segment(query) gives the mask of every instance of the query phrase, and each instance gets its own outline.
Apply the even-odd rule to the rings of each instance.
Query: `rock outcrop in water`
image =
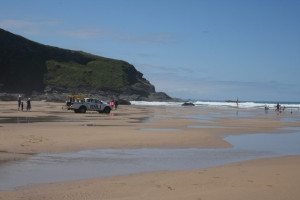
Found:
[[[195,104],[191,102],[185,102],[181,105],[184,106],[195,106]]]

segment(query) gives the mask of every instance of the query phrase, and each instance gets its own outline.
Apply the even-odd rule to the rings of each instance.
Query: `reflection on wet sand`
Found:
[[[0,165],[0,190],[14,189],[16,187],[32,184],[62,181],[121,175],[126,175],[134,173],[167,170],[187,170],[211,167],[244,160],[255,159],[266,157],[293,155],[300,155],[300,133],[299,129],[294,133],[270,134],[255,134],[232,136],[225,138],[234,146],[231,148],[217,148],[205,149],[193,148],[171,149],[144,148],[136,149],[103,149],[89,150],[67,153],[50,154],[44,153],[35,155],[30,158],[24,160],[16,161]]]
[[[5,117],[0,117],[0,123],[29,123],[46,122],[56,122],[63,121],[63,118],[62,118],[58,116],[45,116],[33,117],[23,116],[25,117],[17,116],[3,116]]]

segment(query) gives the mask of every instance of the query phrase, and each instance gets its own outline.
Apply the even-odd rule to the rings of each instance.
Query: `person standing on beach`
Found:
[[[280,109],[280,104],[278,102],[276,106],[276,111],[278,111],[279,113]]]
[[[114,104],[115,106],[115,110],[117,110],[118,104],[118,100],[115,100]]]
[[[19,95],[18,98],[18,110],[20,110],[21,104],[22,98],[21,100],[21,95]]]
[[[111,107],[111,109],[114,109],[115,107],[115,103],[114,99],[112,99],[109,104]]]
[[[27,105],[26,110],[29,111],[31,110],[31,102],[30,98],[28,98],[27,103]]]
[[[21,105],[21,109],[23,112],[24,108],[24,104],[22,100]]]

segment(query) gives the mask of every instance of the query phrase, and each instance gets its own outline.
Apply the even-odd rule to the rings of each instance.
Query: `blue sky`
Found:
[[[157,91],[163,91],[174,97],[198,99],[221,100],[233,99],[248,100],[300,101],[300,1],[284,0],[149,0],[48,0],[0,0],[0,27],[38,42],[59,47],[85,51],[95,54],[127,61],[135,66],[155,86]]]

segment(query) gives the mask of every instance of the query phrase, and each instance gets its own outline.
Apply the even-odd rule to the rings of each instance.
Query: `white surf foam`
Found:
[[[196,107],[197,106],[201,106],[218,107],[226,107],[237,108],[237,104],[235,102],[209,101],[195,101],[191,103],[194,103]],[[152,102],[146,101],[131,101],[132,106],[133,105],[148,106],[180,106],[184,103],[182,102],[160,102],[156,101]],[[271,109],[275,109],[276,105],[276,103],[268,103],[250,102],[239,102],[238,107],[239,108],[249,108],[247,109],[254,108],[265,108],[266,106],[270,108]],[[286,107],[287,108],[300,108],[300,104],[293,104],[284,103],[279,105]]]

